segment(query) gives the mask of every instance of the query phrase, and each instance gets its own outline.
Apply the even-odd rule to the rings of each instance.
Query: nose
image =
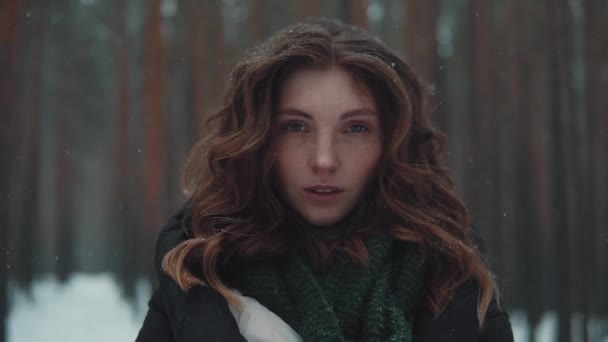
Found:
[[[317,137],[315,145],[310,156],[309,163],[314,173],[325,173],[330,174],[335,172],[340,167],[340,162],[338,154],[336,150],[336,145],[331,135],[328,134]]]

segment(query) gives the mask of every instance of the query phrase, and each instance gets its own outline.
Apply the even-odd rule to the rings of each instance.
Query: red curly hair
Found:
[[[185,290],[196,284],[206,285],[215,289],[229,301],[236,301],[221,277],[221,269],[233,256],[254,257],[276,256],[288,252],[294,241],[288,229],[282,229],[286,219],[286,208],[273,189],[273,156],[269,152],[272,141],[278,90],[283,79],[295,70],[311,65],[342,68],[370,89],[379,110],[384,137],[383,152],[374,181],[374,191],[369,201],[375,217],[386,218],[388,224],[373,225],[366,231],[354,232],[347,244],[336,245],[326,241],[315,241],[317,260],[322,260],[338,248],[364,263],[368,257],[362,240],[363,235],[385,231],[397,239],[417,243],[425,260],[426,305],[437,315],[446,307],[454,289],[470,280],[476,281],[480,288],[477,312],[481,326],[489,304],[496,290],[492,275],[469,238],[469,215],[463,203],[453,192],[453,180],[442,158],[446,136],[431,126],[425,108],[429,90],[412,69],[378,39],[361,29],[329,19],[310,19],[280,31],[246,55],[233,71],[228,83],[222,108],[209,119],[216,126],[215,131],[194,146],[185,170],[184,179],[191,201],[192,237],[177,246],[163,258],[163,269]],[[190,271],[193,259],[198,268],[197,272]]]

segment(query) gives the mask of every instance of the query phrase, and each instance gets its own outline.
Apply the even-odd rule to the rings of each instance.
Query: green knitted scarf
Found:
[[[294,254],[272,261],[256,264],[240,270],[234,279],[236,287],[245,295],[255,298],[263,305],[276,314],[301,335],[304,341],[412,341],[413,310],[422,283],[422,260],[417,248],[412,243],[398,242],[384,235],[369,237],[365,242],[369,256],[368,266],[355,265],[347,256],[337,256],[327,271],[317,275],[306,258]]]

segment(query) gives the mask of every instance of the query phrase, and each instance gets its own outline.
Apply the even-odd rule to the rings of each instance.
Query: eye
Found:
[[[366,126],[359,124],[356,124],[349,126],[346,131],[349,132],[355,133],[359,133],[368,132],[369,130]]]
[[[303,132],[305,131],[304,126],[300,123],[295,122],[291,122],[282,126],[282,129],[292,132]]]

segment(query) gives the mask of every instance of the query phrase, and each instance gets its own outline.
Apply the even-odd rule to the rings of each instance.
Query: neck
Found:
[[[330,225],[316,225],[309,222],[295,210],[289,207],[286,208],[286,224],[289,229],[295,229],[299,235],[303,235],[308,240],[316,240],[335,241],[348,240],[355,231],[370,223],[371,211],[367,208],[363,208],[361,205],[356,207],[347,215],[338,222]]]

